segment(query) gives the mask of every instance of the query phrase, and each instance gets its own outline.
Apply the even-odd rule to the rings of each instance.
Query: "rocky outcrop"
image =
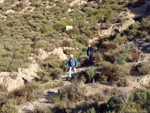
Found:
[[[83,5],[81,4],[87,3],[87,0],[74,0],[74,1],[70,3],[71,8],[72,7],[76,4]]]
[[[49,56],[50,55],[54,55],[58,56],[61,60],[63,60],[67,59],[67,57],[64,53],[62,48],[56,48],[51,52],[47,52],[42,49],[39,49],[39,51],[38,58],[42,60],[43,60]]]
[[[54,54],[52,55],[56,55],[62,60],[68,59],[67,58],[67,57],[64,53],[62,48],[55,48],[51,53],[50,51],[49,55]]]
[[[25,85],[26,83],[32,81],[36,76],[37,78],[37,73],[39,69],[39,65],[37,64],[32,64],[27,68],[22,68],[24,69],[19,68],[18,71],[19,72],[1,72],[0,75],[0,84],[4,84],[4,86],[6,86],[9,92],[10,91],[11,91],[15,89]]]
[[[147,76],[143,76],[142,78],[134,80],[133,82],[143,85],[148,85],[150,82],[150,75],[145,75]]]
[[[42,60],[43,60],[48,57],[48,53],[42,49],[39,49],[38,58]]]

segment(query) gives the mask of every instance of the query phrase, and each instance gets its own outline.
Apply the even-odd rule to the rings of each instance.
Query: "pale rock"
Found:
[[[74,29],[73,28],[73,26],[66,26],[66,31]]]
[[[48,57],[48,55],[43,49],[39,49],[39,51],[38,58],[42,60],[43,60]]]
[[[54,54],[52,55],[57,55],[60,59],[64,60],[68,58],[67,57],[64,53],[62,48],[55,48],[51,53],[50,51],[49,55]]]

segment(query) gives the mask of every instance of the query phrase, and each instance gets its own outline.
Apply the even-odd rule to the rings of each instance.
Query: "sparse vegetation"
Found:
[[[140,0],[89,0],[85,3],[78,3],[72,4],[76,0],[16,0],[6,0],[4,3],[0,4],[0,72],[16,72],[22,68],[27,68],[32,62],[32,54],[36,61],[34,63],[39,64],[39,69],[37,73],[38,76],[34,82],[28,83],[24,86],[14,90],[15,91],[8,92],[6,86],[0,85],[0,112],[5,113],[18,113],[18,106],[42,97],[44,89],[41,87],[41,83],[45,88],[45,89],[60,88],[58,94],[52,95],[49,97],[54,107],[52,111],[48,108],[42,108],[36,105],[33,111],[35,113],[47,113],[54,112],[58,113],[71,112],[85,112],[89,113],[106,112],[150,112],[149,102],[150,98],[150,91],[133,91],[130,95],[130,91],[124,92],[118,91],[123,87],[129,87],[130,83],[128,77],[134,78],[138,77],[133,74],[140,74],[140,77],[150,74],[150,66],[147,57],[150,51],[149,43],[150,39],[150,35],[149,30],[150,26],[149,5],[145,7],[145,14],[141,15],[136,14],[133,18],[135,22],[129,26],[127,25],[128,28],[123,31],[119,27],[123,27],[125,22],[132,17],[126,18],[122,17],[127,15],[125,13],[136,13],[131,10],[142,5],[144,1]],[[52,55],[52,54],[43,60],[36,58],[38,54],[39,49],[43,49],[47,52],[51,52],[55,49],[60,47],[63,48],[63,52],[68,56],[72,53],[79,62],[78,68],[83,67],[83,70],[78,73],[79,76],[71,81],[71,85],[66,85],[69,81],[60,80],[52,81],[54,80],[62,75],[66,68],[67,60],[60,60],[57,55]],[[100,82],[97,84],[110,85],[111,88],[114,85],[119,88],[105,89],[101,92],[97,91],[92,94],[86,95],[89,93],[85,86],[93,85],[92,82]],[[87,49],[86,45],[90,39],[95,50],[93,57],[93,66],[84,70],[84,67],[89,64],[89,59],[87,55]],[[109,34],[103,36],[102,33],[112,28],[115,24],[114,31]],[[66,30],[66,26],[72,26],[73,28],[69,30]],[[99,39],[97,42],[92,42],[95,38]],[[117,26],[120,29],[116,29]]]

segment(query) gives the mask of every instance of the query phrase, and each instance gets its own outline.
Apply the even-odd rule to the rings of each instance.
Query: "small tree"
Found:
[[[85,71],[87,76],[90,80],[91,81],[94,77],[96,73],[96,68],[94,67],[92,67],[86,70]]]

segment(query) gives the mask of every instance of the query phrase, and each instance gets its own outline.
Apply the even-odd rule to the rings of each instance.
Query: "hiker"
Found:
[[[74,76],[76,76],[76,71],[78,64],[77,59],[73,57],[72,53],[70,56],[70,58],[67,64],[67,69],[69,65],[70,69],[69,67],[69,81],[71,78],[71,72],[73,68],[74,72]]]
[[[92,47],[90,43],[88,45],[87,55],[89,56],[89,65],[92,66],[93,65],[92,58],[94,52],[94,48]]]

